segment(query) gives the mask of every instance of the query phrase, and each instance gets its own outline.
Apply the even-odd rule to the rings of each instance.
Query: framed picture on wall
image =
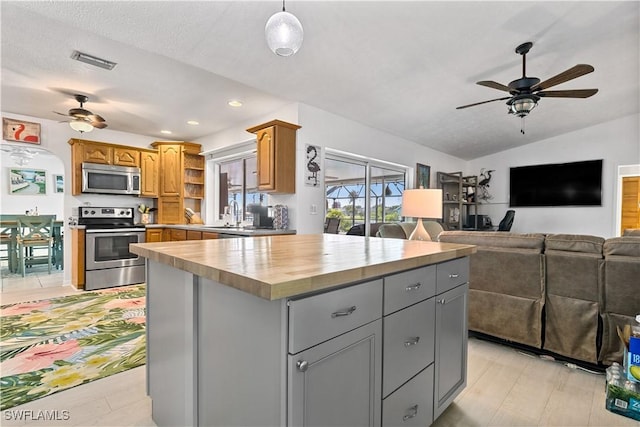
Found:
[[[10,186],[9,191],[11,195],[46,195],[46,171],[42,170],[30,169],[10,168],[9,171],[10,176],[9,179]]]
[[[426,189],[430,188],[430,166],[418,163],[416,165],[416,173],[415,188],[422,188]]]
[[[6,118],[3,118],[3,139],[7,141],[11,141],[24,142],[34,144],[40,144],[41,125],[38,123],[29,122],[25,121]]]
[[[53,176],[54,193],[64,193],[64,175],[55,174],[51,175]]]

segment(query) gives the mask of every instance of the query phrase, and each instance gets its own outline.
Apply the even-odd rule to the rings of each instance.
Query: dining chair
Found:
[[[53,223],[56,217],[55,215],[40,215],[36,216],[17,216],[17,239],[18,259],[20,271],[24,278],[26,266],[35,264],[38,261],[46,259],[48,267],[48,273],[51,275],[53,246]],[[35,249],[46,249],[47,253],[46,257],[36,253]]]
[[[335,234],[339,233],[340,218],[326,218],[325,222],[324,233]]]

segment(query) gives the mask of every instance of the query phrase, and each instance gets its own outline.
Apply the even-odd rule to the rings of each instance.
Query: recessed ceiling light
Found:
[[[237,100],[230,100],[228,103],[229,106],[236,107],[240,107],[244,104],[241,101]]]
[[[199,125],[199,122],[194,120],[190,120],[186,122],[188,123],[186,124],[193,125]]]
[[[161,133],[164,134],[172,134],[172,131],[168,130],[161,130]]]

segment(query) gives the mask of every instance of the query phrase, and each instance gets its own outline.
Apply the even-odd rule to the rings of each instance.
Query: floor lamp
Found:
[[[421,188],[417,189],[404,190],[402,198],[402,215],[405,217],[418,217],[416,227],[409,237],[409,240],[421,240],[432,241],[422,222],[422,218],[433,218],[442,219],[442,189],[425,189]]]

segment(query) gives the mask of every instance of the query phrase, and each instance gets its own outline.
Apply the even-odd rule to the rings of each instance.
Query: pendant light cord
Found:
[[[282,10],[284,13],[285,9],[285,0],[283,0],[283,5]]]

